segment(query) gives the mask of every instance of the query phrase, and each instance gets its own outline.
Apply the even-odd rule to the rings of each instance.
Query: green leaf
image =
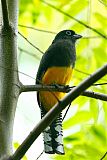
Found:
[[[90,110],[95,123],[97,122],[99,114],[99,105],[97,101],[98,100],[95,100],[91,98],[90,101]]]
[[[90,112],[88,111],[80,111],[78,112],[72,117],[68,120],[64,122],[64,126],[63,124],[64,129],[67,129],[75,125],[80,124],[87,122],[92,119],[92,116]]]
[[[107,146],[107,142],[106,144],[107,140],[107,138],[105,128],[101,125],[96,125],[91,127],[91,131],[94,136],[94,139],[96,139],[96,142],[100,143],[100,148],[102,144]],[[97,145],[98,145],[98,144],[97,143]]]
[[[107,124],[106,126],[107,122],[107,102],[103,102],[103,105],[102,105],[104,112],[105,125],[105,129],[107,130]]]

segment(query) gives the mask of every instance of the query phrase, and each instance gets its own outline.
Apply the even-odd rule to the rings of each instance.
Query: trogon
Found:
[[[38,70],[36,78],[36,84],[52,85],[56,84],[61,85],[69,85],[70,80],[71,81],[73,69],[75,65],[76,57],[75,44],[76,40],[82,37],[82,36],[77,34],[72,30],[63,30],[56,35],[52,43],[42,57]],[[62,125],[62,116],[60,113],[59,116],[55,119],[51,125],[46,128],[43,132],[44,142],[44,149],[45,153],[54,154],[54,153],[59,154],[64,154],[63,140]],[[41,112],[41,118],[61,99],[64,97],[65,93],[59,92],[44,91],[41,91],[37,92],[37,99]]]

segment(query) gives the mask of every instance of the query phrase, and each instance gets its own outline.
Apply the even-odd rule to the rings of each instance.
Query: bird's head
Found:
[[[54,41],[52,42],[57,42],[55,41],[65,39],[68,40],[66,39],[73,41],[71,42],[76,42],[76,40],[82,37],[81,35],[77,34],[72,30],[62,30],[64,31],[60,31],[55,37]]]

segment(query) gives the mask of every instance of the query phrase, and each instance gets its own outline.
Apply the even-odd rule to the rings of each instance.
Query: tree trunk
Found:
[[[9,155],[12,154],[12,144],[13,130],[13,126],[17,101],[18,100],[20,87],[19,86],[18,70],[17,61],[17,13],[18,7],[17,0],[7,0],[8,11],[9,19],[9,24],[11,24],[7,27],[6,28],[4,24],[3,21],[3,15],[0,19],[0,24],[2,23],[3,25],[0,26],[0,51],[0,159],[4,158],[2,157],[7,157],[7,159]],[[1,12],[0,14],[1,16]]]

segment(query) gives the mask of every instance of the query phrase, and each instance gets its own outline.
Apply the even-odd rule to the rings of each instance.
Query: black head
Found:
[[[77,34],[72,30],[64,30],[60,32],[55,36],[55,38],[53,42],[57,41],[58,40],[64,39],[68,39],[72,41],[73,42],[74,42],[78,39],[82,37],[81,35]]]

